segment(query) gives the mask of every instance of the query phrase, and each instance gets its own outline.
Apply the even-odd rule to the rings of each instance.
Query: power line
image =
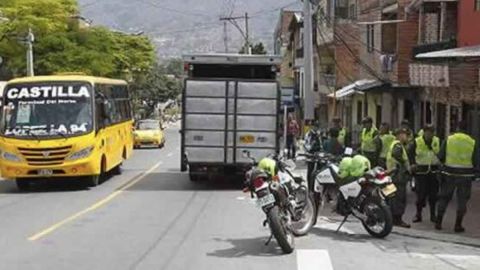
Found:
[[[218,27],[223,25],[221,24],[217,23],[212,23],[200,25],[193,26],[195,27],[181,29],[163,32],[157,31],[149,32],[149,34],[153,34],[162,35],[179,33],[190,32],[198,30],[211,29],[212,29],[212,26],[216,26]]]
[[[264,14],[267,13],[275,12],[285,8],[290,7],[294,5],[298,4],[298,1],[295,1],[288,4],[278,7],[271,9],[266,9],[262,10],[252,13],[251,17],[256,17]]]
[[[187,16],[192,16],[207,17],[211,17],[202,13],[188,12],[186,11],[175,9],[165,6],[157,4],[157,3],[146,0],[134,0],[149,5],[153,7],[168,11],[182,15]]]

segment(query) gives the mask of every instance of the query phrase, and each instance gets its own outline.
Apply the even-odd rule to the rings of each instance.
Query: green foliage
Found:
[[[263,43],[261,42],[258,43],[253,45],[252,48],[252,54],[255,55],[266,55],[267,53],[267,52]],[[245,54],[245,49],[243,46],[239,52],[241,54]]]
[[[0,23],[0,55],[6,60],[2,68],[3,79],[25,75],[26,65],[25,57],[26,47],[18,40],[24,37],[31,27],[36,39],[34,45],[34,65],[36,75],[47,75],[62,72],[82,72],[90,75],[122,78],[132,81],[137,80],[141,73],[150,69],[154,62],[155,56],[154,47],[148,38],[141,36],[132,36],[114,32],[102,27],[81,28],[75,16],[78,12],[77,0],[1,0],[0,7],[1,16],[8,18],[8,22]]]

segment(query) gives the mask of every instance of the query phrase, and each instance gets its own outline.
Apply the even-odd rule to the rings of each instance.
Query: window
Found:
[[[367,48],[368,52],[373,52],[375,47],[374,48],[375,44],[374,36],[375,32],[374,29],[374,25],[369,24],[368,26],[367,24]]]
[[[475,0],[475,11],[480,11],[480,0]]]

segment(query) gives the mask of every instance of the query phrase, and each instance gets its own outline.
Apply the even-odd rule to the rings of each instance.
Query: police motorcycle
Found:
[[[266,219],[263,224],[264,226],[268,225],[271,231],[271,235],[265,244],[268,245],[274,237],[284,253],[288,254],[294,251],[294,236],[302,236],[307,234],[311,229],[316,218],[313,198],[309,194],[305,180],[300,177],[295,177],[292,173],[296,166],[294,162],[290,160],[287,161],[277,156],[273,156],[264,158],[258,163],[246,149],[243,153],[244,157],[251,160],[251,167],[245,174],[245,187],[244,192],[250,192],[252,198],[257,198],[256,203],[259,208],[261,208],[266,215]]]
[[[322,141],[326,138],[323,138],[321,131],[315,125],[315,127],[311,129],[305,134],[303,147],[305,152],[308,153],[312,154],[321,150],[322,148]]]
[[[311,177],[314,182],[314,196],[317,213],[323,208],[327,201],[327,192],[325,192],[327,187],[335,186],[337,192],[336,205],[333,211],[344,217],[344,218],[337,230],[337,233],[351,215],[360,220],[363,226],[370,235],[377,238],[383,238],[391,233],[393,226],[393,220],[390,208],[385,201],[394,196],[396,191],[396,188],[389,174],[383,168],[379,167],[371,169],[369,161],[365,157],[358,155],[352,158],[348,156],[352,154],[352,149],[346,148],[346,157],[342,158],[335,157],[324,153],[320,153],[312,155],[308,154],[305,155],[309,160],[318,164],[324,164],[324,166],[316,168]]]

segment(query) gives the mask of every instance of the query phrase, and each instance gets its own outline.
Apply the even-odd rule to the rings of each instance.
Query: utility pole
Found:
[[[250,45],[249,36],[249,20],[248,13],[245,13],[245,27],[246,31],[245,46],[245,50],[246,54],[250,55],[252,54],[252,50]]]
[[[244,46],[245,54],[251,54],[251,49],[250,45],[249,36],[250,32],[249,31],[249,26],[248,19],[249,21],[248,13],[245,13],[245,16],[231,17],[222,17],[221,16],[220,21],[229,22],[239,30],[245,41],[243,42],[245,42]],[[241,28],[237,22],[237,20],[245,20],[245,30]]]
[[[229,52],[228,43],[228,36],[227,21],[224,21],[224,39],[225,53],[228,53]]]
[[[26,60],[27,58],[27,76],[34,76],[34,72],[33,61],[34,63],[33,54],[33,43],[35,39],[34,35],[29,27],[29,30],[25,40],[27,47]]]
[[[314,78],[313,74],[314,70],[313,63],[313,40],[312,17],[312,11],[311,4],[310,0],[303,0],[304,4],[304,70],[304,120],[314,120],[314,115],[315,101],[313,89],[314,87]]]

